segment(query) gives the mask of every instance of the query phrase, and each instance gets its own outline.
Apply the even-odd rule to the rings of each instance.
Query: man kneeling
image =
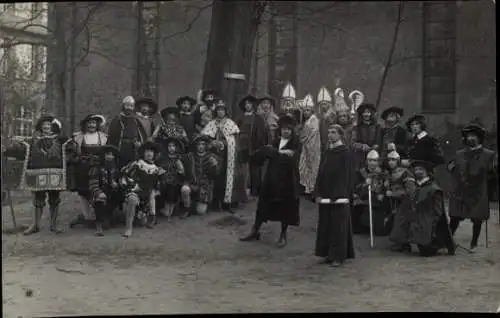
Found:
[[[92,167],[89,172],[89,191],[91,194],[91,202],[95,210],[96,218],[96,236],[103,236],[103,224],[108,229],[112,217],[112,213],[123,203],[123,194],[120,190],[119,181],[120,177],[119,173],[118,164],[119,149],[111,145],[106,145],[101,147],[100,160],[101,165]]]
[[[211,140],[209,136],[200,135],[193,140],[193,144],[197,148],[192,152],[188,153],[184,159],[184,164],[186,176],[185,183],[181,188],[181,198],[186,211],[183,215],[183,217],[189,216],[193,199],[196,203],[196,214],[205,214],[207,211],[208,204],[212,199],[212,195],[215,177],[217,176],[218,162],[214,154],[207,151],[207,147]]]
[[[139,155],[141,159],[132,162],[122,169],[121,185],[125,188],[125,201],[123,206],[126,217],[126,230],[123,235],[125,237],[130,237],[132,234],[133,221],[138,211],[138,218],[144,225],[147,221],[147,226],[151,228],[156,224],[156,217],[155,198],[158,194],[160,178],[164,175],[165,171],[154,163],[155,157],[159,154],[159,149],[158,145],[152,142],[145,142],[139,149]]]

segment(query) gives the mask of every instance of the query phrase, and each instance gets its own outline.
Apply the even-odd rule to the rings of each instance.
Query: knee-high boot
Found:
[[[470,248],[472,249],[476,248],[478,244],[478,240],[481,232],[482,224],[482,220],[472,220],[473,226],[472,239],[470,244]]]
[[[61,233],[63,231],[57,226],[57,222],[59,210],[59,205],[52,205],[49,207],[50,211],[50,231],[57,234]]]
[[[281,225],[281,231],[280,236],[277,243],[277,246],[281,248],[287,245],[287,230],[288,226],[287,224],[282,222]]]
[[[43,210],[43,207],[35,207],[32,213],[32,223],[28,229],[22,234],[26,235],[30,235],[36,233],[40,231],[40,222]]]
[[[452,235],[454,235],[459,226],[461,219],[455,217],[451,217],[450,220],[450,226],[449,224],[450,230]]]

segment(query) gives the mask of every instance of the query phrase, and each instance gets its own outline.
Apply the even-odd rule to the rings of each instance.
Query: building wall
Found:
[[[328,9],[321,10],[329,2],[299,2],[299,47],[298,80],[295,84],[300,99],[308,92],[316,96],[320,87],[325,85],[333,92],[336,87],[342,87],[347,94],[356,88],[365,93],[367,102],[375,102],[394,30],[399,2],[331,2]],[[496,118],[496,50],[494,8],[490,1],[473,2],[459,2],[457,14],[457,101],[455,114],[429,115],[430,129],[439,134],[444,133],[443,122],[464,123],[475,115],[480,115],[488,128]],[[107,9],[97,15],[92,27],[99,28],[105,26],[109,29],[92,36],[92,50],[98,52],[87,57],[85,64],[78,69],[77,107],[79,119],[94,108],[107,115],[116,114],[122,97],[128,94],[131,88],[134,37],[130,34],[134,29],[133,13],[130,3],[106,3]],[[164,4],[162,32],[165,38],[162,44],[162,67],[159,103],[161,107],[173,104],[179,95],[195,95],[201,84],[210,24],[211,8],[199,12],[198,8],[208,2],[200,1],[172,1]],[[389,72],[382,97],[381,110],[391,105],[403,107],[407,115],[422,111],[422,3],[418,1],[404,2],[403,21],[401,25],[392,67]],[[268,60],[268,45],[267,22],[263,21],[260,30],[257,94],[267,94]]]

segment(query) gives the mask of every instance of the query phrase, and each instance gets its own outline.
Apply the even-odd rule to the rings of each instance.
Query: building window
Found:
[[[14,136],[22,138],[30,137],[33,133],[34,127],[33,128],[34,122],[33,113],[31,109],[27,109],[23,104],[16,113],[14,119],[13,124]]]
[[[456,108],[455,98],[456,94],[455,90],[456,86],[456,61],[455,52],[456,30],[456,7],[454,1],[448,2],[424,2],[423,19],[423,39],[423,113],[447,113],[454,112]]]
[[[23,79],[29,79],[34,74],[33,51],[33,46],[30,44],[19,44],[14,46],[14,50],[17,63],[17,67],[16,68],[17,72],[16,77]]]

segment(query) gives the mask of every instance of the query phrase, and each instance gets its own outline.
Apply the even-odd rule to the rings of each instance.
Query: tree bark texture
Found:
[[[211,27],[204,73],[203,80],[203,89],[215,89],[219,94],[227,103],[230,113],[235,113],[240,111],[237,105],[238,100],[248,93],[254,44],[262,13],[267,1],[255,1],[239,2],[215,0],[213,3]],[[224,79],[224,73],[236,73],[245,75],[247,81],[232,80]]]

